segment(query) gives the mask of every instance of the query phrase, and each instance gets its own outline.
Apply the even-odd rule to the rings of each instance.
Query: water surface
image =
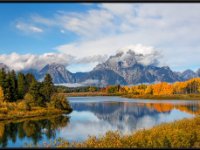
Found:
[[[20,147],[25,146],[25,144],[39,145],[43,145],[45,142],[48,143],[58,138],[62,138],[69,141],[82,141],[93,135],[97,136],[105,134],[106,132],[110,130],[114,131],[117,130],[124,134],[129,134],[143,128],[150,128],[156,125],[166,122],[170,122],[181,119],[194,117],[196,115],[200,114],[200,101],[196,100],[152,100],[132,99],[117,97],[104,97],[99,96],[95,97],[69,97],[68,99],[73,109],[72,113],[68,115],[65,115],[48,118],[41,118],[31,119],[15,122],[0,122],[0,147]]]

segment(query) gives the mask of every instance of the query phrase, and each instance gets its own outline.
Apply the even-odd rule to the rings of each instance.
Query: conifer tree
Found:
[[[25,87],[26,91],[27,92],[28,92],[30,87],[30,84],[34,81],[36,81],[35,77],[33,77],[35,76],[29,73],[25,75],[25,80],[26,84],[25,82],[26,88]]]
[[[49,102],[52,95],[54,91],[54,87],[51,76],[49,75],[51,74],[46,74],[46,75],[43,82],[42,83],[41,93],[44,95],[45,99],[45,101]]]
[[[12,92],[12,100],[15,101],[17,100],[18,96],[17,85],[18,87],[17,82],[17,80],[15,71],[13,69],[10,74],[11,84],[12,88],[11,86]]]
[[[41,93],[40,90],[41,86],[40,82],[39,84],[36,80],[33,80],[31,84],[30,83],[29,92],[32,96],[36,104],[41,105],[39,106],[44,106],[45,104],[44,98]]]
[[[25,77],[23,73],[18,73],[17,81],[18,83],[18,98],[21,99],[24,97],[26,90],[26,84]]]
[[[1,85],[3,92],[5,90],[6,78],[7,75],[4,68],[3,67],[0,71],[0,87]]]
[[[5,83],[3,84],[4,88],[4,96],[6,101],[10,102],[14,101],[13,98],[14,96],[13,95],[12,82],[11,78],[11,74],[9,71],[6,77]]]

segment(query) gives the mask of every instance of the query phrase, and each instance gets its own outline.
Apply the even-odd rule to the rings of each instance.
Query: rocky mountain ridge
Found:
[[[84,83],[84,85],[89,85],[102,86],[119,84],[122,85],[126,85],[146,83],[163,82],[168,82],[172,83],[172,82],[188,80],[188,79],[196,77],[200,77],[200,69],[197,70],[197,72],[188,69],[183,72],[173,72],[168,66],[164,66],[160,67],[156,65],[155,61],[150,64],[144,65],[141,60],[145,57],[141,54],[136,54],[133,50],[129,50],[125,52],[120,52],[115,55],[111,56],[103,63],[97,65],[92,71],[88,72],[82,72],[72,73],[66,69],[64,65],[54,63],[48,64],[38,71],[34,69],[22,70],[23,73],[31,73],[35,76],[37,80],[42,81],[45,75],[45,74],[49,73],[53,79],[54,84],[73,83]],[[9,67],[2,63],[0,63],[0,68],[6,68],[6,70],[9,70]]]

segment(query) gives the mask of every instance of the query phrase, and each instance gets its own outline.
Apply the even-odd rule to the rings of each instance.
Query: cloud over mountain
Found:
[[[2,62],[7,65],[12,69],[19,71],[25,69],[33,68],[38,70],[45,66],[47,64],[55,63],[62,64],[66,66],[71,62],[69,61],[73,61],[73,57],[69,55],[61,53],[47,53],[40,55],[28,54],[24,54],[13,53],[9,54],[4,54],[0,55],[0,62]]]
[[[57,44],[54,45],[54,49],[60,53],[64,53],[68,55],[76,56],[76,63],[86,63],[97,62],[102,59],[106,55],[107,57],[115,54],[115,50],[130,45],[136,45],[141,42],[144,45],[152,45],[161,53],[163,57],[159,59],[160,63],[167,63],[163,65],[168,65],[172,68],[180,71],[186,68],[197,69],[199,65],[199,57],[200,53],[199,49],[200,27],[199,29],[200,17],[200,4],[120,4],[106,4],[98,4],[89,6],[83,11],[75,11],[77,10],[68,11],[64,9],[59,9],[51,13],[47,16],[39,13],[34,13],[22,18],[16,25],[18,30],[26,32],[25,29],[35,31],[36,35],[42,32],[47,33],[51,31],[62,34],[67,39],[69,35],[73,35],[76,39],[74,40]],[[145,54],[144,58],[141,57],[141,62],[145,64],[153,63],[154,64],[158,63],[154,58],[158,54],[152,53],[150,54]]]
[[[30,69],[30,68],[39,70],[46,65],[54,63],[61,64],[67,67],[67,66],[75,64],[94,64],[90,66],[92,68],[98,64],[96,63],[103,63],[110,55],[108,54],[115,54],[121,51],[124,52],[128,51],[130,49],[134,52],[135,52],[134,58],[137,62],[142,64],[145,65],[150,65],[150,64],[154,65],[158,65],[159,60],[160,56],[159,54],[153,47],[141,45],[142,44],[138,44],[136,45],[131,45],[117,50],[111,49],[107,51],[107,55],[103,54],[101,54],[101,51],[94,51],[90,53],[85,53],[81,58],[80,54],[79,56],[75,55],[78,54],[82,52],[84,50],[78,49],[77,50],[77,51],[70,49],[69,48],[67,52],[53,53],[45,53],[40,55],[28,54],[17,54],[19,53],[4,54],[0,55],[0,62],[2,62],[9,66],[12,69],[14,69],[18,71],[26,69]],[[132,57],[133,55],[128,56],[128,54],[124,57]]]
[[[54,49],[64,53],[74,53],[78,56],[82,57],[90,53],[92,56],[102,54],[112,55],[115,53],[110,53],[111,51],[128,45],[141,43],[145,45],[154,45],[163,55],[163,62],[175,69],[182,70],[184,65],[188,68],[196,66],[198,67],[199,63],[198,55],[200,54],[198,43],[198,39],[200,38],[199,22],[200,18],[199,4],[196,5],[190,4],[117,4],[98,4],[96,9],[92,7],[84,12],[71,12],[59,11],[53,14],[51,18],[44,17],[39,15],[34,17],[33,22],[35,23],[45,25],[54,28],[56,27],[61,29],[66,32],[72,32],[80,39],[74,42],[60,44]],[[183,61],[186,59],[191,61]]]

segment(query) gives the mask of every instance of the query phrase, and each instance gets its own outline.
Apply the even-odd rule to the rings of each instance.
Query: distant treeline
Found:
[[[187,80],[187,81],[171,83],[163,82],[152,84],[146,85],[144,84],[132,86],[126,86],[120,87],[118,92],[126,94],[139,95],[165,95],[182,94],[199,94],[200,92],[200,78],[192,78],[194,79]],[[111,88],[113,88],[112,86]]]
[[[102,90],[101,89],[100,87],[91,86],[79,87],[73,87],[59,86],[55,86],[57,92],[65,93],[80,92],[94,92]]]
[[[60,86],[56,86],[56,90],[59,92],[69,93],[74,92],[95,92],[114,93],[118,93],[123,95],[127,94],[138,95],[165,95],[184,94],[199,94],[200,92],[200,78],[194,78],[186,81],[171,83],[163,82],[151,84],[144,84],[129,86],[111,85],[104,87],[100,88],[100,87],[89,86],[85,87],[70,87]]]

